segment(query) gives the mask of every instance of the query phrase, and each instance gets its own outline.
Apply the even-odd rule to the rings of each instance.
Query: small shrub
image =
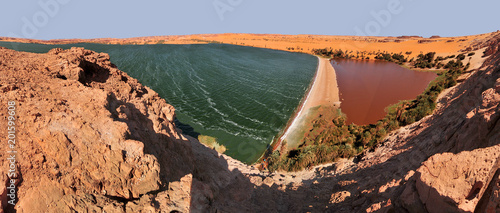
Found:
[[[224,153],[227,150],[225,146],[218,143],[216,139],[216,138],[209,136],[204,135],[200,135],[199,134],[198,139],[200,142],[200,143],[204,144],[210,148],[214,150],[215,150],[220,153]]]
[[[461,54],[457,55],[456,59],[459,60],[464,60],[465,59],[465,55],[464,54]]]

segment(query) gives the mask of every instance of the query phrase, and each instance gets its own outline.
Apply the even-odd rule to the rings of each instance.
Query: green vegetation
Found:
[[[444,67],[445,69],[449,69],[453,68],[462,67],[463,65],[462,61],[458,60],[457,61],[453,60],[449,61]]]
[[[212,40],[195,39],[191,39],[191,41],[203,43],[214,44],[224,44],[224,42]],[[242,44],[244,44],[243,42]]]
[[[353,52],[355,51],[344,51],[340,49],[324,48],[322,49],[314,49],[312,50],[313,54],[322,56],[327,57],[337,58],[348,59],[369,59],[368,55],[375,55],[375,53],[374,52],[370,53],[365,51],[360,52],[360,51]]]
[[[287,50],[293,50],[291,51],[295,50],[300,51],[304,51],[302,50],[304,49],[299,46],[295,47],[286,47]]]
[[[412,53],[411,51],[405,52],[395,53],[383,51],[371,52],[361,51],[363,52],[356,51],[356,52],[338,49],[326,48],[321,49],[313,49],[312,52],[313,54],[325,57],[337,58],[344,59],[369,59],[371,55],[375,60],[379,60],[397,63],[397,64],[402,65],[407,68],[411,67],[421,69],[430,69],[434,68],[439,69],[445,68],[446,69],[451,66],[446,66],[443,61],[450,59],[455,59],[458,60],[450,63],[459,63],[465,59],[465,54],[459,54],[458,56],[452,55],[444,57],[440,56],[436,56],[436,52],[429,52],[425,54],[421,53],[415,58],[408,59]],[[474,55],[474,52],[468,54],[468,56]]]
[[[426,116],[431,114],[435,108],[438,95],[445,89],[456,85],[458,76],[469,67],[469,63],[464,67],[459,54],[456,60],[449,61],[444,67],[449,70],[440,73],[438,77],[432,81],[423,93],[418,96],[413,100],[406,100],[390,106],[386,108],[387,115],[375,124],[365,125],[360,126],[353,124],[345,124],[346,119],[345,115],[341,113],[339,109],[332,109],[333,118],[326,116],[318,116],[312,123],[312,127],[304,139],[301,146],[293,150],[277,150],[267,155],[269,164],[268,169],[271,171],[281,170],[290,171],[296,171],[323,163],[334,161],[339,158],[350,158],[361,154],[366,150],[370,150],[382,142],[383,138],[390,132],[399,128],[413,123],[420,120]],[[426,54],[420,54],[414,62],[416,67],[431,68],[442,62],[438,61],[445,60],[442,56],[435,59],[435,53],[431,52]],[[350,58],[350,53],[346,51],[326,49],[316,49],[312,51],[319,55],[326,55],[337,57]],[[398,62],[406,60],[401,54],[394,54],[382,53],[377,55],[377,59]]]
[[[458,60],[464,60],[466,56],[464,54],[460,54],[456,57],[457,59]]]
[[[220,145],[217,141],[216,138],[210,136],[200,135],[199,134],[198,139],[202,144],[203,144],[214,150],[215,150],[220,153],[224,153],[226,151],[226,147],[224,145]]]
[[[392,62],[394,62],[400,65],[401,65],[406,62],[407,62],[407,58],[405,58],[402,54],[398,53],[392,53],[394,54],[386,53],[378,53],[377,57],[376,55],[375,58],[375,59],[387,61]]]
[[[348,59],[351,58],[351,57],[347,51],[345,52],[339,49],[339,50],[336,49],[334,50],[330,48],[326,48],[322,49],[313,49],[312,51],[315,55],[319,55],[328,57],[339,58],[344,58]]]
[[[413,65],[416,68],[431,68],[437,65],[436,64],[434,61],[435,53],[436,52],[430,52],[426,54],[419,54]]]

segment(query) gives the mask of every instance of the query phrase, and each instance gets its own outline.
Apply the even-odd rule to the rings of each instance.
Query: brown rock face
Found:
[[[490,188],[487,188],[492,190],[486,191],[488,192],[488,196],[484,196],[485,200],[484,201],[484,205],[486,205],[485,209],[485,212],[491,213],[496,212],[500,212],[500,170],[497,170],[497,172],[494,177],[494,178],[490,183]],[[478,206],[480,207],[475,209],[479,212],[483,210],[482,206]]]
[[[500,154],[500,146],[489,147],[491,148],[478,149],[459,153],[455,155],[451,153],[437,154],[433,156],[422,165],[417,171],[416,187],[421,200],[429,212],[473,212],[475,207],[479,200],[480,192],[488,181],[491,170]]]
[[[90,206],[105,206],[108,202],[123,206],[128,201],[139,199],[144,195],[165,189],[169,182],[177,181],[188,173],[192,173],[194,163],[189,141],[175,130],[173,121],[174,109],[150,89],[141,85],[110,63],[108,55],[78,48],[69,50],[54,49],[46,54],[21,53],[5,49],[0,49],[0,80],[2,95],[1,99],[2,107],[7,106],[7,101],[16,101],[17,133],[18,170],[22,180],[18,193],[19,201],[15,208],[20,212],[35,212],[48,208],[64,211],[75,210],[82,211]],[[6,135],[6,111],[2,110],[1,135]],[[6,156],[2,154],[1,158],[4,165]],[[4,173],[1,181],[7,181]],[[5,146],[1,152],[6,154]]]
[[[484,55],[483,57],[489,56],[497,52],[499,52],[498,51],[500,47],[500,39],[492,39],[489,41],[488,48],[484,51]]]
[[[500,79],[497,79],[496,83],[495,84],[495,89],[496,93],[500,93]]]

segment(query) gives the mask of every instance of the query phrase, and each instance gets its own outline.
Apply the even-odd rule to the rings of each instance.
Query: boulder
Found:
[[[480,194],[485,188],[488,182],[488,178],[498,157],[500,156],[500,144],[492,147],[462,152],[458,154],[447,153],[437,154],[431,157],[426,161],[422,165],[416,172],[416,187],[421,201],[429,212],[458,212],[467,211],[472,212],[480,199]]]

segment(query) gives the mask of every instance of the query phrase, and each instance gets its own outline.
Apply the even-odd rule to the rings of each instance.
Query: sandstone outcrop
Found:
[[[417,171],[416,188],[422,202],[430,212],[473,212],[479,200],[479,196],[481,191],[489,180],[487,180],[493,167],[500,154],[500,146],[495,146],[490,148],[478,149],[468,152],[463,152],[455,155],[451,153],[437,154],[428,159]]]
[[[18,212],[34,212],[44,208],[58,209],[62,211],[77,210],[98,204],[139,199],[142,195],[161,190],[167,182],[175,180],[183,176],[184,171],[192,171],[194,162],[182,156],[191,154],[186,138],[177,132],[173,123],[174,109],[154,92],[115,68],[109,61],[109,56],[78,48],[65,51],[56,48],[44,55],[25,53],[20,53],[5,49],[0,50],[2,95],[2,105],[7,107],[7,101],[16,101],[17,127],[18,172],[22,179],[19,188],[19,203],[16,205]],[[2,121],[2,136],[6,133],[5,121]],[[179,165],[177,170],[165,165]],[[6,115],[3,110],[0,115],[5,119]],[[7,177],[2,174],[2,182]],[[6,154],[5,146],[1,152]],[[2,159],[5,166],[5,154]]]

